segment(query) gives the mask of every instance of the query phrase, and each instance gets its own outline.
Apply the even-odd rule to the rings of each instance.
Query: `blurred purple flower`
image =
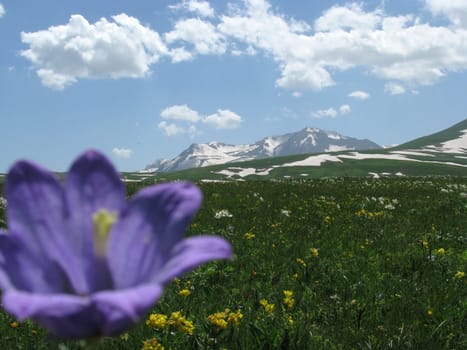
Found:
[[[174,278],[208,261],[232,258],[231,246],[224,239],[214,236],[199,236],[183,239],[184,231],[200,206],[201,194],[198,188],[188,183],[170,183],[148,187],[140,191],[127,204],[123,184],[111,163],[101,154],[95,151],[87,151],[73,163],[62,185],[53,174],[28,161],[18,161],[9,171],[5,186],[5,195],[8,201],[7,214],[9,232],[0,232],[0,287],[3,291],[3,308],[20,320],[30,318],[60,337],[79,338],[119,334],[143,317],[160,297],[164,286]]]

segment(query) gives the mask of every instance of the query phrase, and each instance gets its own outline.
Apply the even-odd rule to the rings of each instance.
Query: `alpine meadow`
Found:
[[[160,300],[142,323],[119,337],[102,339],[96,349],[294,349],[463,349],[467,344],[466,328],[467,308],[467,249],[467,178],[422,177],[418,178],[339,178],[279,181],[256,181],[200,184],[205,199],[201,209],[189,228],[188,235],[202,233],[216,233],[231,242],[235,256],[233,261],[212,262],[172,282]],[[2,348],[33,349],[82,349],[83,343],[56,339],[31,321],[19,322],[2,312],[1,318]],[[127,184],[128,195],[134,193],[142,184]],[[1,226],[5,226],[4,211],[7,204],[0,207]]]
[[[158,0],[103,0],[57,1],[0,0],[0,324],[0,350],[467,350],[467,0]]]

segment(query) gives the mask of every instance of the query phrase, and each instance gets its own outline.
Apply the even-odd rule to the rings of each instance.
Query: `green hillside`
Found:
[[[409,176],[467,176],[467,144],[463,149],[453,153],[433,148],[427,149],[426,146],[438,146],[447,141],[459,139],[467,128],[467,118],[465,120],[437,133],[416,139],[393,148],[355,152],[351,151],[345,151],[320,154],[306,154],[269,158],[190,169],[167,173],[123,173],[122,177],[128,183],[149,183],[178,180],[205,181],[271,180],[282,180],[292,178],[354,177]],[[0,174],[0,184],[5,177]],[[296,162],[302,162],[302,164],[292,164]]]
[[[458,139],[467,128],[467,119],[449,128],[434,134],[419,138],[396,147],[382,150],[360,151],[361,152],[346,151],[321,154],[307,154],[270,158],[191,169],[170,173],[161,173],[153,175],[146,175],[145,181],[151,182],[184,179],[195,181],[204,180],[208,181],[265,180],[272,179],[276,180],[292,178],[315,178],[349,176],[353,177],[370,176],[376,177],[383,176],[467,176],[467,150],[466,155],[425,149],[426,146],[436,146],[448,141]],[[294,166],[288,166],[288,164],[300,161],[318,159],[324,157],[332,160],[322,161],[320,165]],[[129,179],[134,179],[134,175],[126,174]],[[142,179],[142,175],[138,174],[139,178]]]
[[[466,119],[446,129],[436,133],[427,136],[421,137],[403,144],[393,148],[396,149],[407,149],[420,148],[431,145],[438,145],[449,140],[455,139],[462,135],[462,130],[467,129],[467,119]]]

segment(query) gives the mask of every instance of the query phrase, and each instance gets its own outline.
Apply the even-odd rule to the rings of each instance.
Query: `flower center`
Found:
[[[106,255],[106,250],[107,242],[111,228],[117,219],[117,212],[110,212],[105,209],[101,209],[94,213],[92,219],[93,219],[94,237],[94,252],[96,256],[102,257]]]

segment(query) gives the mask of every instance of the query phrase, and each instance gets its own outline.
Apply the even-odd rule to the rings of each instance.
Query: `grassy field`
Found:
[[[336,178],[331,179],[283,181],[256,181],[200,184],[205,197],[202,209],[190,227],[188,234],[211,233],[222,235],[232,243],[236,257],[233,261],[209,263],[169,285],[163,297],[141,324],[120,337],[104,339],[96,345],[96,349],[160,349],[156,343],[168,349],[467,349],[467,242],[467,178],[388,178],[382,179]],[[0,349],[81,349],[83,344],[55,339],[31,322],[18,323],[6,314],[0,313]],[[5,226],[4,209],[0,203],[0,226]],[[128,194],[134,193],[140,184],[128,184]]]

